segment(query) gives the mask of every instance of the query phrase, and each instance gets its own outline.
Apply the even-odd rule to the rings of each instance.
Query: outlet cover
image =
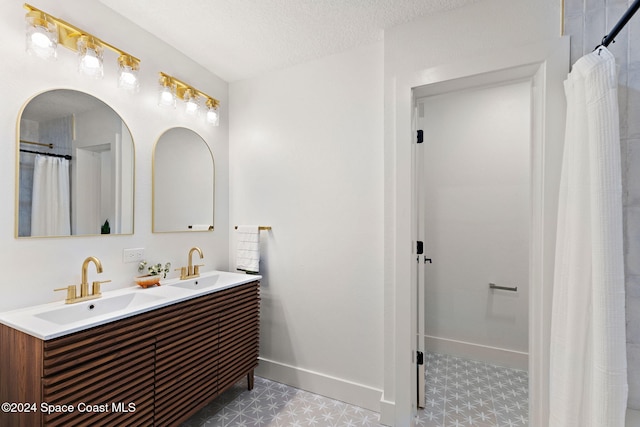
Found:
[[[139,262],[144,260],[144,248],[130,248],[128,249],[123,249],[123,262],[126,263]]]

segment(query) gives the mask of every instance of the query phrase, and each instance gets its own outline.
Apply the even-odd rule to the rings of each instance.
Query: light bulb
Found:
[[[196,114],[198,110],[198,105],[194,100],[190,100],[186,102],[185,110],[187,114]]]
[[[219,126],[219,115],[218,108],[216,107],[209,107],[207,111],[206,118],[207,122],[215,126]]]
[[[218,101],[212,98],[208,98],[206,101],[207,112],[206,113],[206,121],[210,124],[217,126],[219,125],[219,105]]]
[[[137,86],[138,82],[138,80],[136,76],[131,70],[124,69],[120,72],[119,85],[119,86],[124,87],[132,87]]]
[[[51,48],[53,44],[48,35],[49,34],[45,34],[46,30],[41,27],[36,27],[31,35],[31,45],[35,48],[40,49],[44,49],[46,50]]]
[[[176,97],[172,85],[172,83],[167,76],[161,76],[160,80],[160,84],[158,101],[158,105],[165,108],[176,108]]]
[[[118,87],[132,93],[137,92],[140,84],[138,76],[139,66],[139,61],[127,55],[123,54],[118,58],[119,70]]]
[[[81,59],[81,63],[83,67],[92,71],[96,70],[100,65],[100,63],[96,55],[95,51],[89,49],[84,55]]]
[[[160,93],[159,100],[159,105],[165,107],[171,107],[175,108],[176,104],[176,100],[175,97],[170,88],[163,88]]]
[[[187,88],[184,93],[183,98],[185,102],[185,112],[188,114],[193,115],[197,113],[199,109],[198,100],[197,96],[191,88]]]
[[[101,45],[99,44],[91,37],[82,35],[78,40],[77,44],[79,59],[79,63],[78,68],[81,73],[91,78],[96,78],[94,79],[102,78],[104,74],[102,57],[103,49]]]
[[[49,21],[43,12],[32,11],[26,14],[26,49],[28,53],[41,58],[48,59],[55,59],[57,55],[57,46],[58,38],[57,25]]]

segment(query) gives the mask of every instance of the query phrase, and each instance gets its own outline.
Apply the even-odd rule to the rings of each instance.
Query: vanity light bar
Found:
[[[28,13],[34,12],[47,22],[55,23],[58,27],[58,43],[75,52],[78,52],[77,43],[78,39],[83,35],[93,38],[94,42],[122,56],[128,57],[132,61],[139,65],[140,61],[139,59],[85,31],[61,19],[55,17],[29,4],[25,3],[24,8],[30,12]]]
[[[218,126],[220,101],[176,78],[165,73],[159,72],[160,95],[161,99],[160,104],[164,106],[171,106],[166,101],[166,91],[169,90],[176,97],[187,103],[187,112],[195,112],[190,110],[191,106],[188,103],[197,103],[198,97],[204,99],[207,110],[207,121],[216,126]]]
[[[127,73],[138,72],[140,65],[140,60],[132,55],[69,23],[61,19],[55,17],[25,2],[24,7],[27,11],[26,20],[33,26],[38,27],[55,26],[55,31],[57,34],[57,43],[74,52],[80,52],[83,43],[88,45],[93,50],[106,48],[118,54],[118,63],[121,71],[126,68]]]

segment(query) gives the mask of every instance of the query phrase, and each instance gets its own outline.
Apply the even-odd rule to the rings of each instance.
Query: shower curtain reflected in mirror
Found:
[[[33,181],[31,224],[31,233],[35,236],[57,236],[70,235],[70,196],[69,163],[68,159],[41,155],[37,155],[35,159]]]

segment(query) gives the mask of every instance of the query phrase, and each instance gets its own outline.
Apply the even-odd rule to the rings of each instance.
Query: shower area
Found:
[[[528,406],[529,263],[531,223],[532,78],[519,78],[440,92],[431,88],[418,89],[415,94],[415,120],[417,139],[415,156],[417,217],[419,239],[418,258],[418,348],[424,352],[424,384],[418,384],[425,394],[418,396],[423,408],[418,417],[424,425],[447,425],[460,421],[464,425],[482,425],[493,422],[527,426]]]
[[[73,116],[63,116],[39,121],[25,118],[20,121],[19,184],[18,237],[37,235],[70,235],[70,184],[71,162],[72,158]],[[60,208],[51,210],[52,203]],[[36,183],[34,192],[34,176]],[[53,216],[56,220],[49,220]]]

